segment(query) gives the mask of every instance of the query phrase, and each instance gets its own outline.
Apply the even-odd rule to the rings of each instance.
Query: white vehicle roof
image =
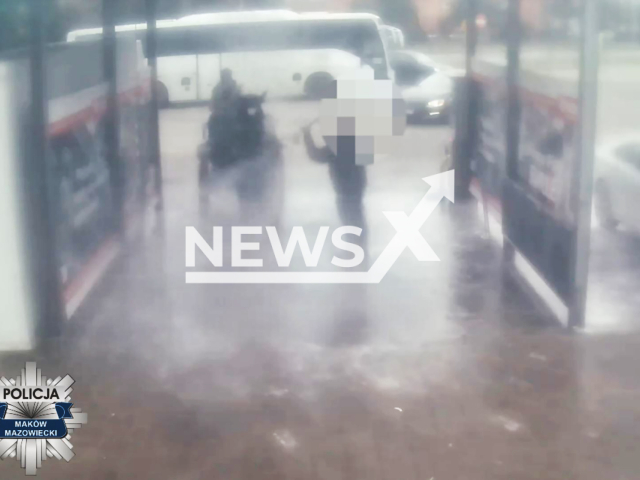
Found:
[[[372,20],[378,23],[381,21],[380,17],[374,14],[366,13],[341,13],[319,12],[307,12],[299,14],[298,13],[298,17],[302,19],[312,18],[313,19],[328,19],[337,19],[350,20],[348,19]]]
[[[236,23],[263,21],[272,21],[299,18],[298,14],[290,10],[261,10],[263,11],[223,12],[219,12],[196,14],[185,16],[177,20],[182,24],[194,25],[203,24]]]
[[[157,20],[157,28],[169,28],[183,26],[188,26],[264,22],[288,20],[292,21],[303,20],[371,20],[379,25],[381,19],[376,15],[364,13],[333,13],[321,12],[299,13],[288,10],[264,10],[262,11],[224,12],[208,13],[189,15],[179,19]],[[76,41],[79,37],[91,35],[101,35],[103,30],[101,27],[75,30],[68,33],[67,38],[68,42]],[[121,25],[116,26],[116,32],[122,32],[142,30],[147,30],[146,22],[137,24]]]

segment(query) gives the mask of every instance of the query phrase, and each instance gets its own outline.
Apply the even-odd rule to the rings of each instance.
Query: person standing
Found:
[[[210,109],[215,116],[224,116],[229,114],[235,102],[240,95],[240,90],[236,82],[230,69],[223,69],[220,74],[220,82],[213,88]]]

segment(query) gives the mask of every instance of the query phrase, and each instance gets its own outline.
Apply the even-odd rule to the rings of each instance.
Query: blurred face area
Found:
[[[233,81],[233,76],[231,70],[227,69],[223,69],[221,73],[221,82],[223,83],[227,83],[227,84]]]
[[[335,81],[335,93],[322,101],[320,124],[322,135],[328,147],[340,160],[353,159],[360,166],[371,165],[377,157],[397,152],[406,127],[406,106],[399,90],[391,80],[351,79]]]

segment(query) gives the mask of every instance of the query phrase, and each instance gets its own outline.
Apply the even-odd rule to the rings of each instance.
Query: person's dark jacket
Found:
[[[306,149],[309,156],[315,162],[329,165],[331,178],[336,192],[339,196],[348,197],[361,201],[366,185],[366,167],[356,165],[355,158],[338,158],[331,150],[328,146],[318,147],[314,141],[309,126],[303,129],[303,136]]]

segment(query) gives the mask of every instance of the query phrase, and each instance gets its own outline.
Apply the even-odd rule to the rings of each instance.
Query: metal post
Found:
[[[467,81],[471,80],[473,59],[475,55],[477,47],[478,37],[477,25],[476,21],[478,12],[478,0],[466,0],[466,60],[465,64]]]
[[[473,59],[475,55],[477,42],[477,34],[476,21],[478,0],[466,0],[465,5],[466,40],[465,49],[465,61],[466,71],[464,76],[456,80],[454,92],[454,128],[455,134],[451,151],[453,166],[455,173],[456,192],[461,196],[468,195],[472,176],[471,165],[476,125],[477,97],[478,93],[473,80]]]
[[[584,327],[585,317],[589,266],[593,181],[594,153],[595,148],[598,81],[598,55],[599,51],[598,30],[599,0],[584,0],[582,18],[581,53],[579,105],[580,121],[579,131],[578,162],[573,183],[573,201],[577,215],[577,229],[575,246],[572,259],[573,275],[573,290],[569,310],[569,327]]]
[[[520,56],[522,32],[520,9],[520,0],[509,0],[507,15],[507,66],[506,77],[507,99],[508,98],[505,130],[506,134],[506,143],[505,147],[506,159],[505,169],[501,173],[507,182],[517,180],[521,110],[519,83],[520,63]],[[516,251],[511,243],[505,238],[503,245],[503,259],[507,262],[512,262]],[[507,231],[505,223],[507,216],[503,215],[503,232]]]
[[[103,61],[104,77],[107,84],[107,109],[104,121],[104,136],[106,157],[111,170],[111,181],[114,194],[114,206],[116,213],[117,230],[122,233],[124,224],[124,174],[120,154],[117,72],[117,43],[115,26],[116,22],[116,12],[118,0],[102,0],[103,30]]]
[[[48,180],[47,153],[47,136],[48,114],[46,88],[46,71],[44,41],[45,23],[49,9],[49,0],[29,0],[30,47],[30,92],[31,102],[28,121],[28,136],[26,165],[29,226],[31,242],[29,246],[33,257],[32,274],[37,298],[38,336],[55,336],[61,332],[64,315],[62,291],[56,245],[56,227],[50,207],[50,186]]]
[[[506,78],[508,103],[506,123],[506,169],[505,173],[506,177],[512,180],[517,180],[519,147],[520,122],[520,101],[519,84],[521,36],[520,0],[509,0],[508,6],[507,29],[507,67]]]
[[[150,100],[149,143],[151,163],[154,165],[156,193],[159,199],[158,204],[159,209],[163,207],[163,191],[161,151],[159,133],[159,115],[158,92],[157,53],[157,30],[156,26],[157,16],[157,0],[146,0],[147,46],[147,55],[151,78],[150,79],[151,98]]]

